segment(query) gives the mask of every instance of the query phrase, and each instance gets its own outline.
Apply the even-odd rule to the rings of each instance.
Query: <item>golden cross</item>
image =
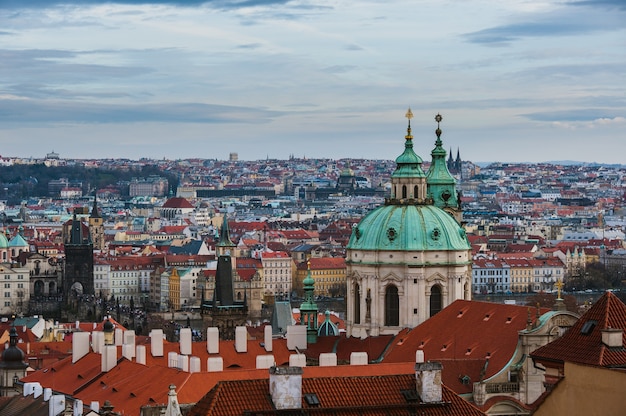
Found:
[[[558,293],[557,299],[561,299],[561,291],[564,285],[561,279],[558,279],[555,285],[557,288],[557,295]]]

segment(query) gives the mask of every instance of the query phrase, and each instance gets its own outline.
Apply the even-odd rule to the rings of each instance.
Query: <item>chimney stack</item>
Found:
[[[602,343],[610,348],[623,348],[623,329],[617,328],[611,328],[601,329]]]
[[[299,367],[274,367],[270,367],[270,373],[269,386],[271,398],[274,405],[277,410],[290,409],[299,409],[302,405],[302,376],[303,370]]]
[[[423,351],[418,350],[416,354],[416,362],[415,366],[416,378],[416,386],[417,392],[423,403],[437,403],[442,402],[442,383],[441,378],[442,368],[442,364],[438,362],[424,362]]]

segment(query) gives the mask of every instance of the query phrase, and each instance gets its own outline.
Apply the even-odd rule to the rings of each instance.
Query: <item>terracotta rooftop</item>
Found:
[[[605,367],[626,368],[626,348],[611,348],[602,343],[602,330],[610,328],[622,330],[622,345],[626,345],[626,305],[611,292],[606,292],[563,336],[531,353],[534,360],[562,363],[567,362]]]
[[[424,404],[417,396],[403,393],[416,391],[416,379],[413,362],[400,366],[391,365],[392,373],[385,371],[390,365],[363,366],[348,366],[349,372],[338,375],[336,367],[307,367],[303,368],[302,391],[303,395],[302,408],[309,414],[353,415],[406,415],[408,409],[416,409],[419,415],[480,415],[484,414],[471,404],[458,396],[444,385],[442,387],[442,403],[434,404]],[[247,410],[255,414],[296,414],[288,411],[277,412],[269,394],[269,378],[265,369],[265,377],[256,379],[220,382],[204,396],[190,412],[188,416],[223,415],[244,415]],[[310,404],[304,396],[313,393],[319,401],[319,405]]]

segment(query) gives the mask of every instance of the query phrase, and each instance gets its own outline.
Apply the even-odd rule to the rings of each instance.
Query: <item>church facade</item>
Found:
[[[346,253],[347,277],[347,335],[361,338],[387,334],[396,334],[403,328],[415,327],[457,299],[469,299],[471,295],[471,248],[462,225],[460,205],[454,179],[447,169],[439,124],[442,119],[438,114],[435,148],[432,152],[432,161],[428,172],[423,171],[421,158],[414,152],[410,121],[413,115],[409,109],[406,116],[409,120],[404,151],[396,160],[396,169],[392,175],[391,195],[382,206],[368,213],[353,229]]]

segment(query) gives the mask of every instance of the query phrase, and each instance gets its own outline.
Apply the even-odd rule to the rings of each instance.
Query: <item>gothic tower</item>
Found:
[[[92,209],[91,213],[89,217],[89,230],[91,239],[95,250],[104,251],[105,247],[104,228],[103,219],[99,212],[97,204],[97,194],[94,194],[94,200]]]
[[[70,226],[69,231],[64,240],[65,262],[63,281],[63,288],[67,301],[78,298],[80,294],[87,295],[94,295],[93,256],[93,246],[88,227],[79,220],[75,210]]]

